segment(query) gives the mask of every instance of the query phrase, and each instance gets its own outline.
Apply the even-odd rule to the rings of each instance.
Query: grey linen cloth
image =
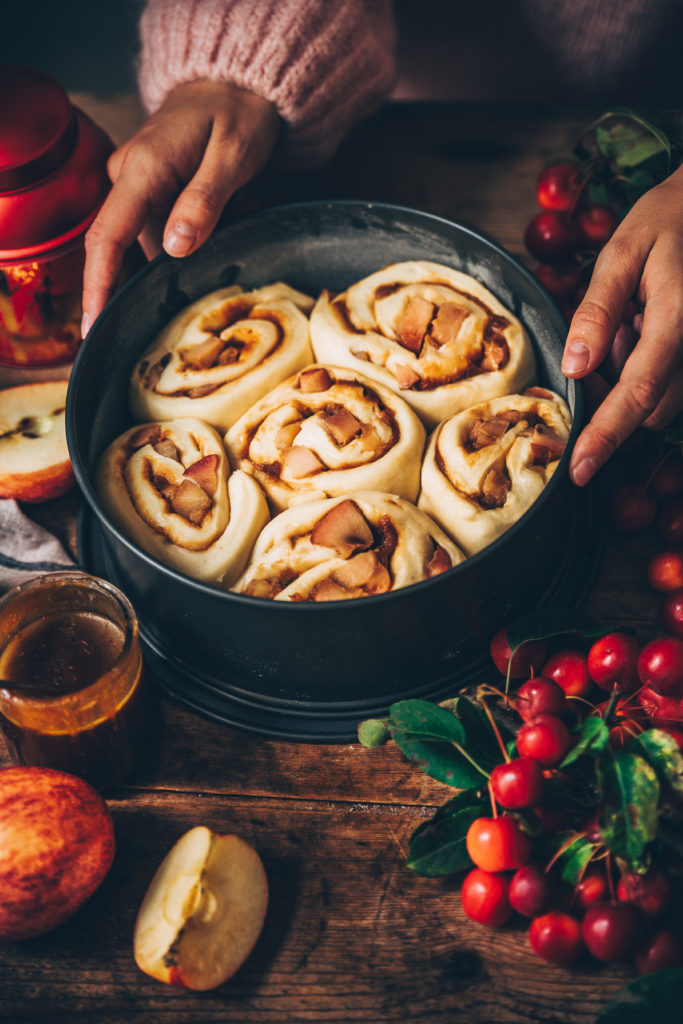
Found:
[[[11,588],[39,574],[67,569],[75,564],[56,538],[48,531],[34,522],[26,516],[17,502],[10,499],[0,499],[0,593],[4,593]]]

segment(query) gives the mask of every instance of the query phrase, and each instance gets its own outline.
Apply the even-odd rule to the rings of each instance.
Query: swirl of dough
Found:
[[[400,394],[430,427],[461,410],[482,401],[523,389],[535,378],[535,361],[531,343],[520,321],[481,283],[465,273],[429,261],[409,261],[388,266],[356,283],[335,297],[323,291],[311,315],[311,340],[317,361],[351,367]]]
[[[313,364],[275,388],[249,409],[226,434],[225,442],[233,465],[254,476],[265,490],[271,504],[279,512],[296,503],[324,497],[333,497],[359,490],[388,490],[416,502],[420,484],[420,468],[425,441],[425,431],[420,420],[404,401],[388,389],[349,369]]]
[[[263,530],[254,547],[249,565],[232,589],[236,592],[283,601],[328,601],[371,596],[404,587],[439,574],[460,563],[465,556],[428,516],[409,502],[395,495],[373,491],[359,491],[345,497],[313,501],[292,507],[274,518]]]
[[[484,548],[516,522],[541,494],[555,470],[566,446],[571,424],[571,416],[563,398],[546,389],[532,386],[523,394],[504,396],[465,410],[441,424],[431,435],[422,469],[422,488],[418,504],[470,555]]]
[[[220,437],[213,428],[197,419],[189,417],[173,421],[149,423],[129,429],[106,449],[98,465],[97,489],[105,510],[128,537],[161,562],[199,580],[229,585],[243,569],[255,540],[269,518],[266,499],[257,482],[242,472],[230,473],[229,463]]]
[[[307,315],[313,305],[313,300],[280,282],[246,293],[237,286],[215,291],[194,302],[170,321],[138,361],[131,376],[129,398],[132,414],[139,420],[157,420],[197,416],[224,432],[257,398],[312,360]]]

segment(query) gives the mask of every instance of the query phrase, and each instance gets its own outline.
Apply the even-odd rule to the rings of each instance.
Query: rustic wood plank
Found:
[[[471,923],[462,915],[455,881],[420,879],[406,868],[403,854],[411,832],[430,810],[404,806],[391,808],[320,801],[243,800],[211,795],[167,793],[163,799],[143,793],[111,802],[119,847],[113,869],[98,892],[76,916],[51,934],[21,943],[0,943],[0,1015],[16,1024],[29,1021],[120,1023],[247,1021],[323,1024],[334,1022],[453,1022],[522,1024],[563,1020],[564,1024],[589,1024],[610,994],[629,977],[626,968],[598,968],[584,962],[568,971],[543,964],[528,951],[523,923],[495,931]],[[212,993],[195,994],[164,986],[137,971],[130,951],[135,916],[147,884],[163,854],[184,830],[200,823],[238,833],[254,843],[264,859],[271,887],[271,901],[265,929],[254,953],[234,979]]]

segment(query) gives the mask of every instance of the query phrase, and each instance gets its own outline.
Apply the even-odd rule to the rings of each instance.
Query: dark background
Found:
[[[135,91],[134,61],[137,48],[137,21],[143,0],[46,0],[11,0],[2,4],[2,24],[0,30],[0,63],[23,65],[36,68],[54,76],[70,91],[89,91],[104,95]]]

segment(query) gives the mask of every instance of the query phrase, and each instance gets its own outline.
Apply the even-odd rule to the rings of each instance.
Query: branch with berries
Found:
[[[503,678],[498,685],[483,683],[439,704],[408,699],[392,705],[386,719],[367,720],[359,726],[359,742],[371,748],[390,740],[426,774],[459,791],[411,836],[406,865],[419,875],[435,878],[465,872],[460,897],[465,914],[479,924],[500,928],[516,914],[529,920],[528,938],[533,952],[549,962],[566,966],[587,954],[602,962],[632,960],[641,974],[683,966],[680,905],[683,843],[683,639],[663,636],[641,647],[629,632],[605,629],[574,613],[548,609],[530,614],[493,638],[490,655]]]
[[[638,198],[667,177],[681,163],[680,126],[672,114],[660,128],[634,111],[618,108],[603,114],[582,132],[570,157],[552,163],[541,172],[537,181],[536,197],[540,210],[527,225],[523,239],[527,250],[539,262],[534,273],[559,304],[569,320],[585,293],[597,255]],[[630,310],[631,319],[636,311]]]

